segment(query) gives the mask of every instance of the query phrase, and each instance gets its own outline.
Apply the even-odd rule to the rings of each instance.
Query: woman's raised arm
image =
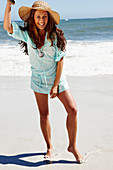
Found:
[[[11,3],[7,1],[6,10],[5,8],[4,22],[4,29],[8,31],[9,33],[13,33],[13,28],[11,24]]]

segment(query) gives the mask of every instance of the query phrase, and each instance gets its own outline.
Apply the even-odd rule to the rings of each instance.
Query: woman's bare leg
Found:
[[[45,159],[47,157],[51,157],[52,151],[51,136],[51,129],[49,119],[49,114],[48,99],[48,94],[43,94],[35,92],[34,91],[36,99],[40,114],[40,124],[41,128],[45,141],[47,145],[47,152],[45,156],[44,155]]]
[[[83,157],[80,154],[77,149],[76,143],[77,129],[77,109],[75,101],[69,89],[67,90],[66,90],[58,94],[58,96],[57,96],[59,99],[63,104],[68,114],[67,117],[66,123],[69,139],[69,144],[68,151],[73,153],[73,154],[78,162],[79,162],[81,158],[83,161]]]

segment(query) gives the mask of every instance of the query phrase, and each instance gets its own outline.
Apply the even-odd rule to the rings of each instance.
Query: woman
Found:
[[[21,19],[25,22],[26,26],[22,27],[18,26],[15,22],[11,23],[11,4],[8,0],[5,12],[4,21],[4,29],[7,30],[8,34],[13,37],[17,39],[22,41],[22,46],[26,48],[24,52],[28,54],[30,59],[32,75],[31,78],[31,87],[34,92],[39,110],[40,114],[40,122],[41,128],[45,141],[47,145],[47,152],[44,158],[46,159],[51,158],[52,153],[51,134],[51,129],[49,119],[48,99],[49,93],[51,98],[57,97],[63,104],[67,112],[67,120],[66,122],[69,139],[69,144],[68,151],[72,153],[75,157],[79,164],[84,162],[83,158],[78,151],[76,146],[77,124],[77,109],[76,104],[73,97],[71,93],[63,71],[63,57],[65,56],[65,52],[66,40],[64,36],[63,31],[57,28],[56,25],[58,25],[60,21],[60,17],[58,13],[52,10],[48,3],[41,1],[37,1],[33,4],[31,8],[24,6],[20,7],[19,11],[19,15]]]

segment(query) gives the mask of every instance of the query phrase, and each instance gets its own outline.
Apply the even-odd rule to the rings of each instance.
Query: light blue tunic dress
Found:
[[[28,51],[31,67],[31,73],[32,71],[31,80],[31,89],[36,92],[46,94],[50,94],[50,91],[53,85],[55,80],[57,67],[57,63],[61,58],[65,56],[65,53],[59,50],[56,44],[57,44],[57,40],[54,41],[53,46],[51,46],[51,44],[50,40],[47,39],[47,31],[46,33],[44,45],[40,48],[42,49],[33,49],[37,47],[36,46],[31,39],[27,31],[22,31],[19,27],[15,22],[12,23],[13,29],[13,34],[7,32],[9,36],[11,36],[16,39],[21,40],[27,43]],[[59,93],[64,91],[69,88],[64,71],[62,71],[62,72],[59,84]],[[44,55],[45,56],[41,57],[39,56],[42,51]]]

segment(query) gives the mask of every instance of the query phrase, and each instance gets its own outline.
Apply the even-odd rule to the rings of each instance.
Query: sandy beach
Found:
[[[68,84],[69,82],[70,89],[74,97],[77,104],[78,110],[78,126],[77,145],[80,152],[84,157],[87,163],[81,165],[77,164],[75,159],[72,154],[67,152],[68,143],[68,139],[65,122],[66,120],[66,112],[63,106],[57,98],[49,100],[50,104],[50,119],[52,131],[53,154],[52,163],[48,164],[43,161],[43,156],[46,150],[46,147],[40,128],[38,111],[34,95],[30,87],[30,77],[14,77],[6,76],[0,77],[0,170],[21,170],[26,169],[33,170],[31,169],[58,170],[76,170],[112,170],[113,166],[112,156],[113,154],[113,76],[104,76],[82,77],[67,76]]]

